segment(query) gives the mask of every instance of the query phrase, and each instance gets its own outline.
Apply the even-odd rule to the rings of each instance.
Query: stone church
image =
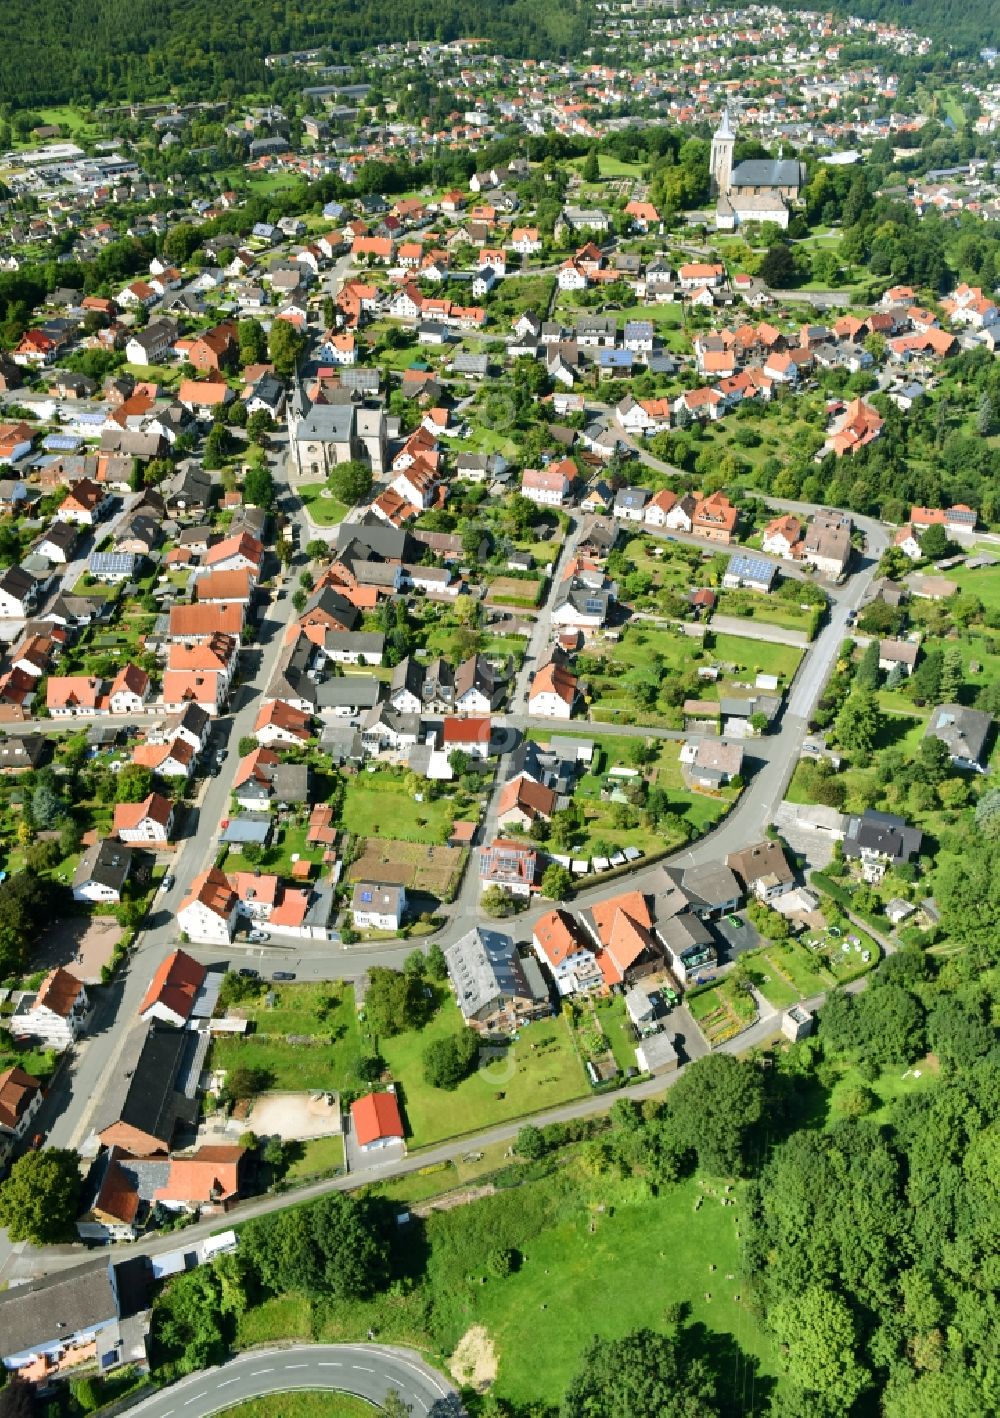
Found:
[[[787,228],[790,216],[789,205],[797,200],[805,179],[805,165],[794,159],[752,159],[733,165],[736,136],[727,107],[712,140],[710,160],[711,193],[717,198],[715,217],[716,229],[731,230],[748,222],[773,222],[783,229]]]

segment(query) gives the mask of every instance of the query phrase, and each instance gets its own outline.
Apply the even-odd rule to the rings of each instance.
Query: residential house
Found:
[[[146,671],[130,662],[121,668],[112,682],[107,700],[107,708],[112,715],[129,715],[143,712],[149,698],[151,686],[149,676]]]
[[[44,1090],[40,1081],[16,1064],[0,1073],[0,1165],[5,1164],[17,1146],[25,1137],[44,1097]],[[10,1352],[10,1345],[16,1342],[6,1330],[0,1345],[3,1351],[0,1356],[6,1368],[17,1367],[12,1361],[18,1356]],[[4,1307],[0,1299],[0,1323],[13,1316],[12,1312],[5,1316],[4,1309],[10,1310],[10,1305]]]
[[[354,929],[374,929],[398,933],[404,917],[407,905],[406,892],[404,886],[365,882],[357,882],[354,887],[350,907]]]
[[[497,800],[497,826],[504,830],[527,831],[535,821],[549,822],[555,810],[557,800],[555,792],[521,774],[504,785]]]
[[[72,891],[74,900],[95,903],[117,903],[121,901],[123,889],[132,865],[132,849],[111,837],[98,840],[84,852],[73,876]]]
[[[466,1023],[471,1027],[485,1033],[512,1031],[541,1012],[548,1012],[547,993],[539,980],[533,988],[511,938],[497,931],[476,926],[444,950],[447,968],[459,1008]]]
[[[528,695],[528,713],[533,716],[570,720],[577,694],[577,679],[570,671],[552,660],[533,675]]]
[[[350,1106],[351,1126],[355,1143],[362,1154],[370,1154],[394,1145],[402,1145],[405,1136],[403,1124],[395,1091],[391,1088],[386,1091],[365,1095],[355,1100]]]
[[[197,1071],[186,1067],[189,1035],[186,1031],[162,1027],[153,1022],[138,1025],[127,1038],[116,1071],[104,1080],[93,1129],[104,1146],[119,1146],[138,1157],[166,1156],[181,1125],[192,1130],[198,1122]]]
[[[138,1012],[140,1019],[147,1022],[155,1020],[180,1028],[185,1027],[192,1015],[196,1001],[203,995],[208,969],[181,949],[174,951],[160,963],[140,1004]]]
[[[741,774],[743,759],[743,745],[738,741],[731,741],[714,737],[698,737],[684,743],[680,751],[680,760],[692,785],[715,792]]]
[[[36,992],[23,995],[5,1024],[13,1038],[35,1040],[42,1046],[59,1050],[70,1048],[84,1030],[90,1011],[90,1003],[85,985],[67,970],[58,967],[49,971]]]
[[[726,570],[723,575],[722,584],[725,589],[749,589],[764,594],[769,593],[772,589],[778,574],[777,569],[772,562],[763,557],[745,553],[737,553],[730,557]]]
[[[954,767],[980,773],[986,773],[986,749],[993,723],[993,717],[988,713],[956,704],[942,704],[935,707],[925,731],[925,737],[937,739],[946,744]]]
[[[879,669],[889,673],[898,666],[908,676],[912,674],[917,662],[920,646],[918,641],[887,639],[882,639],[879,643]]]
[[[794,887],[794,874],[786,859],[780,843],[775,840],[765,840],[728,855],[725,864],[735,873],[745,892],[752,893],[761,901],[767,904]]]
[[[522,475],[521,491],[524,496],[539,505],[560,507],[565,505],[573,490],[576,478],[576,466],[572,459],[567,458],[542,469],[527,468]]]
[[[867,808],[861,815],[849,817],[843,844],[844,858],[861,861],[864,880],[875,883],[879,882],[888,867],[903,865],[919,854],[922,838],[920,829],[911,827],[900,817]]]
[[[197,943],[208,944],[228,944],[232,939],[236,923],[238,900],[225,874],[214,866],[195,877],[177,912],[177,925],[187,938]]]
[[[138,845],[168,843],[171,839],[175,821],[174,806],[170,800],[154,791],[140,803],[117,803],[114,808],[113,823],[113,834],[123,842]]]
[[[533,927],[532,947],[540,962],[550,970],[560,996],[567,996],[602,988],[604,980],[593,946],[570,912],[556,908],[542,916]]]
[[[499,838],[480,850],[479,859],[480,884],[483,891],[495,885],[515,896],[526,898],[539,887],[539,861],[537,849],[529,845]]]

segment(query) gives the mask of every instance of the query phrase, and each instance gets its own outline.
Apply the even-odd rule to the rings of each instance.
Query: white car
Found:
[[[270,938],[269,932],[257,929],[249,931],[248,939],[251,943],[260,944],[268,942]]]

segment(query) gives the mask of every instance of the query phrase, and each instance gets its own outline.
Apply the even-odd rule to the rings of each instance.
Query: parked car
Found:
[[[259,979],[259,973],[256,969],[245,967],[238,970],[238,975],[244,978],[255,979]]]
[[[164,892],[169,892],[173,887],[175,883],[175,879],[173,875],[168,872],[163,878],[161,884],[161,890]]]
[[[266,943],[270,938],[269,932],[257,929],[252,929],[248,935],[248,940],[252,943]]]
[[[275,971],[272,975],[272,980],[276,982],[287,982],[294,981],[296,977],[295,973],[286,971]]]

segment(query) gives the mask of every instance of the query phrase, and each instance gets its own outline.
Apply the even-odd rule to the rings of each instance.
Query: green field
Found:
[[[995,610],[1000,608],[1000,562],[996,566],[973,569],[961,566],[947,572],[948,578],[957,583],[961,591],[975,595],[987,609]],[[991,555],[997,555],[996,549],[984,544],[981,550]]]
[[[411,1148],[428,1146],[443,1139],[477,1131],[520,1116],[547,1109],[585,1094],[588,1090],[585,1074],[573,1044],[568,1023],[563,1017],[536,1022],[522,1030],[519,1039],[495,1050],[484,1049],[480,1067],[451,1092],[430,1086],[424,1081],[423,1054],[430,1041],[454,1034],[462,1027],[461,1014],[450,995],[425,1028],[378,1041],[379,1050],[394,1078],[400,1082]]]
[[[285,1174],[285,1180],[293,1184],[334,1171],[342,1167],[344,1163],[344,1143],[341,1135],[311,1139],[301,1144],[301,1155],[294,1161]]]
[[[418,802],[407,790],[402,779],[382,773],[370,774],[365,773],[351,781],[346,791],[342,815],[343,827],[354,835],[365,837],[383,837],[430,844],[442,844],[447,842],[457,815],[451,798],[444,797],[431,801]]]

